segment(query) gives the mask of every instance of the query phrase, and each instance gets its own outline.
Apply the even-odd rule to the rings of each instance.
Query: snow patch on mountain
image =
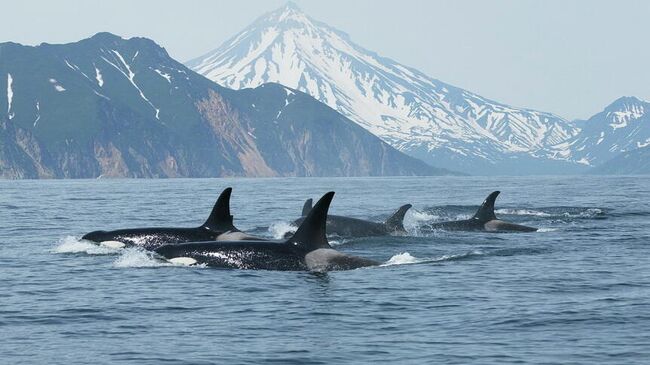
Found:
[[[37,99],[35,107],[36,109],[36,118],[33,124],[34,127],[36,127],[38,123],[41,118],[40,113],[40,103]]]
[[[155,113],[155,118],[159,120],[159,114],[160,110],[153,105],[151,101],[147,98],[140,87],[136,83],[134,79],[135,78],[135,74],[119,52],[115,50],[111,50],[113,54],[117,57],[126,70],[126,73],[119,67],[102,56],[105,61],[114,67],[127,78],[134,87],[139,93],[140,97],[146,102],[154,109]],[[133,59],[136,57],[134,55]]]
[[[14,113],[12,113],[13,91],[13,79],[11,74],[7,72],[7,102],[8,106],[7,113],[9,120],[13,119],[14,115]]]
[[[47,81],[49,81],[57,92],[62,92],[67,90],[56,80],[57,79],[52,78],[51,78]]]
[[[162,71],[158,69],[154,69],[155,72],[165,79],[171,84],[171,75],[167,73],[163,72]]]
[[[103,82],[103,77],[99,69],[93,64],[94,66],[96,75],[95,76],[97,82],[99,86],[99,87],[103,87],[104,81]]]

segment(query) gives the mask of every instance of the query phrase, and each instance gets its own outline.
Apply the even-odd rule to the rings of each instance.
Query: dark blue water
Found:
[[[540,363],[577,364],[649,364],[650,360],[650,177],[548,177],[510,178],[441,177],[437,178],[122,180],[75,181],[0,181],[0,363],[61,364],[156,364],[267,363],[326,364],[391,363],[482,364]],[[337,242],[339,250],[389,263],[381,267],[329,273],[249,271],[168,266],[140,251],[101,249],[75,239],[91,229],[148,226],[194,226],[203,222],[221,189],[233,185],[232,208],[236,224],[246,230],[258,227],[257,232],[279,236],[300,213],[304,199],[336,190],[331,213],[382,220],[403,203],[414,203],[414,210],[407,215],[407,227],[414,237],[370,238]],[[469,217],[487,194],[496,189],[503,191],[497,203],[499,217],[542,228],[542,232],[520,234],[448,233],[418,234],[418,225],[430,221]]]

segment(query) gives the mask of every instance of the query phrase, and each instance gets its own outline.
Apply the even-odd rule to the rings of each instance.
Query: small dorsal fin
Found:
[[[308,214],[312,209],[313,200],[310,198],[305,201],[305,202],[302,209],[302,213],[301,216],[304,217],[308,215]]]
[[[230,213],[230,199],[232,188],[230,187],[224,189],[218,198],[214,206],[210,215],[203,225],[203,227],[216,231],[224,232],[229,231],[238,231],[233,224],[233,217]]]
[[[495,220],[496,218],[494,211],[494,207],[495,201],[497,197],[500,193],[500,191],[494,191],[488,196],[477,211],[473,217],[473,219],[477,219],[481,221],[486,221]]]
[[[326,233],[326,224],[329,207],[335,192],[328,192],[317,202],[305,218],[302,223],[298,228],[296,233],[286,242],[300,249],[307,253],[320,248],[331,248],[327,240]]]
[[[404,217],[406,213],[412,206],[411,204],[407,204],[402,206],[390,217],[386,220],[385,225],[389,232],[404,232],[405,230],[403,223]]]

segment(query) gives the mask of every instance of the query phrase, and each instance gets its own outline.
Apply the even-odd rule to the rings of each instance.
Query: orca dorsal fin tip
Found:
[[[306,200],[303,206],[301,216],[303,217],[307,216],[312,209],[313,200],[310,198]]]
[[[389,232],[404,232],[405,230],[403,223],[406,212],[413,206],[410,204],[405,204],[396,211],[386,220],[385,224]]]
[[[485,221],[495,220],[496,216],[494,212],[494,205],[497,198],[501,191],[494,191],[489,194],[477,211],[473,218],[478,220]]]
[[[233,224],[233,217],[230,212],[230,199],[232,191],[232,187],[228,187],[222,191],[222,192],[218,198],[212,210],[210,215],[203,225],[203,227],[217,231],[221,231],[236,230]]]
[[[286,242],[292,245],[300,248],[307,253],[320,248],[331,248],[327,240],[326,233],[326,224],[329,207],[335,193],[331,191],[322,196],[309,212],[293,236]]]

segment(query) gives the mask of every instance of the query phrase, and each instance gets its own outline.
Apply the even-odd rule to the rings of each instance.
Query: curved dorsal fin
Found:
[[[224,232],[229,231],[238,231],[233,224],[233,217],[230,213],[230,199],[232,188],[230,187],[224,189],[218,198],[208,218],[202,226],[203,227],[216,231],[220,231]]]
[[[310,198],[305,201],[305,202],[302,209],[302,214],[300,215],[304,217],[307,216],[312,209],[313,200]]]
[[[407,204],[402,206],[390,217],[386,220],[385,224],[389,232],[401,232],[405,231],[403,224],[404,217],[406,213],[412,206],[411,204]]]
[[[494,191],[486,198],[482,204],[473,217],[473,219],[477,219],[481,221],[486,221],[495,220],[496,218],[494,211],[494,207],[495,201],[497,197],[500,193],[500,191]]]
[[[326,224],[329,207],[335,192],[328,192],[316,203],[295,233],[287,242],[293,246],[301,249],[307,253],[320,248],[331,248],[327,240],[326,233]]]

